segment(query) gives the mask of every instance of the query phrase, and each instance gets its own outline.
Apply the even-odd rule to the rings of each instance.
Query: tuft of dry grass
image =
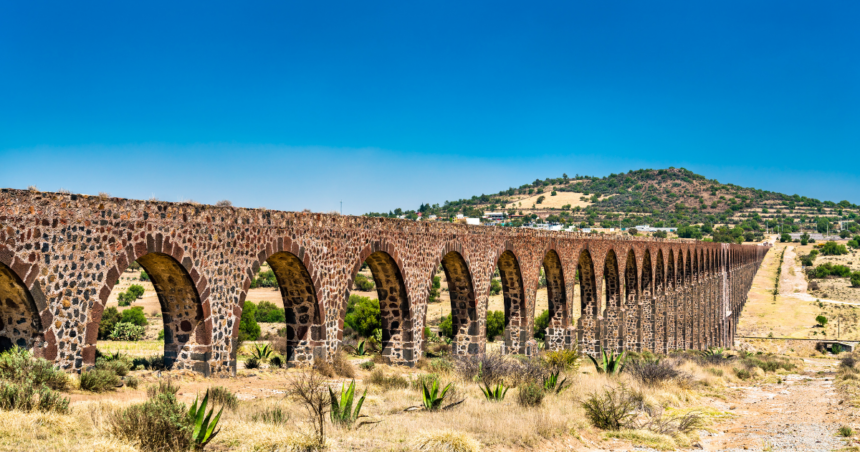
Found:
[[[425,431],[418,434],[413,443],[416,450],[422,451],[445,452],[476,452],[480,451],[480,444],[473,438],[464,432],[447,429],[446,430],[430,431]]]

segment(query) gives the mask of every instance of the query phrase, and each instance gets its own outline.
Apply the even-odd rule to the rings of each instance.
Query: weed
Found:
[[[605,430],[618,430],[624,427],[629,420],[634,416],[635,403],[624,388],[614,388],[604,390],[602,394],[598,393],[591,393],[582,404],[587,417],[595,427]]]
[[[133,376],[127,376],[124,380],[125,385],[133,389],[137,389],[139,385],[139,379]]]
[[[541,405],[545,394],[544,389],[541,385],[533,382],[529,382],[519,387],[517,402],[522,406],[527,407],[533,407]]]
[[[359,367],[364,370],[373,370],[376,364],[372,361],[365,361],[360,364]]]
[[[679,377],[681,373],[671,364],[664,360],[662,361],[635,361],[629,364],[626,368],[627,372],[634,376],[638,380],[644,384],[654,386],[673,379]]]
[[[245,369],[259,369],[260,367],[260,363],[258,359],[254,357],[251,357],[246,360],[244,365]]]
[[[425,432],[419,433],[414,440],[415,448],[420,451],[459,452],[477,452],[481,450],[479,443],[466,433],[452,430],[442,430],[444,431]]]
[[[53,363],[41,358],[33,358],[28,350],[14,346],[0,355],[0,379],[18,383],[26,382],[34,386],[45,386],[54,390],[63,390],[68,387],[69,377],[62,371],[55,368]]]
[[[853,429],[849,426],[844,425],[839,428],[838,432],[839,436],[846,437],[850,437],[854,435],[854,433]]]
[[[45,386],[37,387],[29,382],[15,383],[2,382],[0,385],[0,409],[7,411],[10,410],[16,410],[28,412],[32,411],[51,412],[55,412],[66,415],[69,411],[69,400],[63,397],[58,393]]]
[[[552,392],[556,394],[560,393],[568,387],[569,387],[569,383],[565,385],[567,378],[565,378],[560,381],[558,380],[559,376],[559,371],[556,371],[543,378],[543,386],[544,390],[548,392]]]
[[[99,369],[93,369],[88,371],[83,371],[80,376],[80,386],[81,390],[93,392],[101,392],[114,389],[120,385],[121,381],[119,376],[111,370]]]
[[[282,358],[281,357],[276,355],[269,360],[269,367],[272,368],[281,368],[284,366],[284,362]]]
[[[259,422],[276,425],[282,425],[287,423],[290,419],[289,414],[285,413],[281,408],[277,407],[268,409],[252,414],[251,419],[255,422]]]
[[[399,375],[389,376],[385,376],[383,369],[374,369],[367,380],[368,383],[380,386],[385,390],[407,388],[410,384],[407,379]]]
[[[352,364],[349,360],[346,354],[342,351],[338,351],[333,358],[332,366],[335,373],[339,376],[346,378],[355,379],[355,370]]]
[[[180,389],[178,385],[174,385],[171,379],[166,379],[168,380],[160,381],[156,384],[147,386],[147,390],[146,388],[148,398],[153,399],[159,394],[169,393],[170,394],[176,395]]]
[[[192,421],[192,430],[191,439],[195,450],[201,451],[220,431],[216,429],[224,408],[223,405],[214,419],[211,418],[215,408],[210,409],[208,413],[206,412],[209,396],[209,390],[206,394],[198,409],[198,402],[197,397],[188,412],[188,416]]]
[[[739,368],[734,368],[734,372],[737,377],[742,380],[746,380],[750,378],[751,378],[751,374],[748,370]]]
[[[581,357],[578,350],[574,349],[575,350],[565,350],[549,351],[544,353],[541,357],[541,359],[546,367],[555,371],[574,371],[579,368]]]
[[[229,410],[235,410],[238,406],[238,398],[226,388],[221,386],[218,386],[209,388],[208,393],[213,403],[217,403],[222,405]]]

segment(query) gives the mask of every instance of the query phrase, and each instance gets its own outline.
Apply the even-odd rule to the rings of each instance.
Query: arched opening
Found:
[[[656,257],[654,278],[655,280],[655,306],[654,310],[655,314],[655,330],[654,334],[655,352],[666,353],[668,344],[668,322],[666,296],[666,276],[664,256],[662,250],[658,250]]]
[[[597,325],[598,307],[596,293],[596,285],[593,261],[589,251],[584,249],[580,254],[577,266],[577,273],[579,278],[580,294],[580,310],[581,314],[579,322],[580,347],[583,353],[596,354],[599,348],[597,332],[596,329]]]
[[[8,350],[15,346],[31,350],[39,348],[43,341],[43,331],[41,322],[35,302],[30,292],[17,274],[9,267],[0,262],[0,352]]]
[[[609,250],[604,258],[603,283],[604,293],[602,305],[604,347],[608,350],[619,351],[623,349],[622,323],[621,298],[621,288],[617,258],[614,250]]]
[[[98,352],[107,353],[119,351],[132,355],[142,353],[152,355],[152,349],[158,347],[157,341],[163,341],[163,366],[168,369],[189,369],[208,375],[209,371],[211,332],[204,323],[204,313],[197,287],[186,268],[169,254],[150,252],[140,257],[121,273],[117,282],[113,287],[101,316],[97,338],[102,341],[98,347]],[[92,365],[96,355],[84,354],[85,363]],[[147,352],[136,352],[142,349]]]
[[[654,344],[655,324],[657,317],[655,307],[653,292],[653,280],[652,261],[650,251],[646,249],[643,256],[642,271],[640,282],[640,294],[641,315],[640,319],[641,331],[641,349],[654,351],[658,350]]]
[[[565,329],[569,324],[567,294],[562,265],[558,253],[554,250],[550,250],[545,254],[542,264],[546,288],[546,311],[547,320],[543,338],[546,348],[550,350],[557,350],[564,347],[565,337]],[[535,309],[535,314],[539,320],[543,315],[542,306]],[[537,297],[540,301],[543,298],[539,292]]]
[[[509,353],[525,353],[526,343],[532,338],[533,334],[527,330],[528,324],[526,316],[525,295],[521,271],[517,257],[508,249],[499,256],[497,263],[503,291],[505,319],[505,351]]]
[[[458,354],[476,354],[480,352],[479,323],[477,317],[476,299],[471,276],[467,263],[461,254],[455,251],[451,251],[443,256],[441,263],[445,278],[448,294],[450,298],[453,353]]]
[[[360,285],[359,276],[368,271],[370,278],[366,278],[376,291],[376,301],[379,311],[378,334],[375,325],[369,325],[367,321],[359,318],[358,314],[366,309],[351,309],[352,306],[368,302],[350,297],[344,324],[363,337],[374,337],[374,341],[378,340],[381,354],[386,361],[392,364],[413,365],[416,359],[414,352],[414,338],[410,303],[399,265],[390,254],[382,250],[371,253],[365,260],[362,269],[352,278],[355,286]]]
[[[281,299],[276,301],[274,305],[283,310],[283,316],[271,313],[272,309],[271,302],[260,297],[266,291],[258,278],[257,289],[251,289],[245,303],[246,308],[252,299],[257,300],[256,321],[263,323],[273,323],[278,326],[283,322],[285,326],[278,329],[278,334],[283,336],[283,343],[278,342],[279,351],[284,354],[286,361],[307,361],[313,357],[313,349],[321,345],[325,338],[325,330],[322,326],[321,315],[315,286],[310,274],[301,259],[291,252],[282,251],[269,256],[266,263],[275,278]]]
[[[677,299],[680,293],[677,289],[678,287],[677,271],[676,273],[674,252],[670,249],[668,252],[666,275],[666,302],[666,345],[667,351],[678,348],[677,341],[678,336],[677,331]]]
[[[638,279],[637,265],[634,252],[632,250],[628,252],[625,267],[624,277],[625,325],[625,349],[636,351],[641,351],[641,313],[639,308]]]

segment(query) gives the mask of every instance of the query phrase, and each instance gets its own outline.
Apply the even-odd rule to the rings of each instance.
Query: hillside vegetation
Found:
[[[549,222],[582,227],[629,228],[643,224],[659,227],[679,227],[678,235],[687,238],[704,238],[708,236],[717,241],[755,240],[767,229],[779,229],[783,232],[839,232],[838,221],[847,221],[845,234],[858,232],[858,206],[846,200],[833,202],[722,183],[682,168],[646,169],[610,175],[602,178],[577,175],[543,179],[488,195],[484,194],[441,204],[423,204],[416,210],[397,210],[387,213],[370,213],[369,216],[417,218],[420,212],[424,217],[435,215],[443,219],[455,218],[458,213],[470,217],[481,217],[485,212],[504,211],[508,217],[507,226],[520,226],[524,224]]]

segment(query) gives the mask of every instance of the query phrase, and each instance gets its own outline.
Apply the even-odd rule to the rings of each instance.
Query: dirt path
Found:
[[[802,270],[798,265],[796,258],[796,250],[794,246],[787,246],[785,252],[780,279],[780,295],[810,302],[820,301],[826,303],[860,306],[860,303],[850,302],[820,298],[817,298],[807,293],[808,284]]]
[[[705,450],[736,451],[750,450],[759,451],[769,450],[778,451],[826,451],[839,450],[847,445],[847,440],[836,435],[838,428],[844,424],[857,428],[854,410],[841,403],[833,385],[837,362],[832,360],[822,360],[806,359],[804,373],[784,376],[782,384],[763,384],[739,388],[741,396],[732,402],[714,401],[714,408],[734,412],[738,416],[723,424],[715,425],[715,434],[702,438],[701,444]]]

